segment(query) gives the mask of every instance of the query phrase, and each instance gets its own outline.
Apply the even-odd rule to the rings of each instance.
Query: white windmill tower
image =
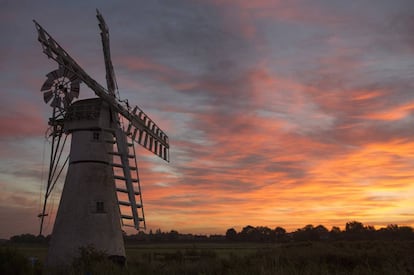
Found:
[[[106,71],[107,90],[88,75],[50,35],[35,21],[39,41],[45,54],[57,62],[60,67],[47,75],[47,79],[40,90],[44,92],[44,101],[51,104],[53,111],[49,123],[51,130],[51,151],[48,181],[44,201],[43,211],[39,216],[41,220],[40,235],[42,230],[47,201],[67,162],[69,165],[49,248],[47,263],[53,265],[69,263],[77,255],[79,247],[90,245],[121,261],[125,259],[125,254],[121,226],[132,226],[138,230],[145,227],[145,221],[134,144],[137,143],[165,160],[169,162],[169,144],[167,135],[137,106],[131,110],[126,100],[122,102],[116,92],[117,87],[110,54],[108,29],[101,14],[97,10],[97,16],[101,33]],[[78,97],[80,81],[85,83],[98,97],[71,102]],[[68,134],[71,134],[71,146],[69,156],[63,161],[62,156],[63,148]]]

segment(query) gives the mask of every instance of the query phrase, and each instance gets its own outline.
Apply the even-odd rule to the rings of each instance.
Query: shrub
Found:
[[[9,275],[19,275],[34,274],[32,269],[27,258],[18,252],[14,249],[7,247],[0,249],[0,274]]]

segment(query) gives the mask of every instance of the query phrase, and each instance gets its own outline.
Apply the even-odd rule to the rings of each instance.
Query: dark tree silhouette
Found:
[[[339,227],[333,226],[330,232],[329,233],[329,238],[332,240],[336,240],[340,239],[342,231],[341,231]]]
[[[325,240],[329,239],[329,233],[328,229],[324,226],[323,225],[319,225],[315,227],[314,230],[316,233],[318,240]]]
[[[346,223],[345,231],[349,233],[362,233],[364,230],[364,226],[361,222],[354,221]]]
[[[259,235],[257,229],[254,227],[249,225],[245,227],[244,227],[240,233],[239,234],[240,240],[245,241],[258,241],[259,239]]]
[[[286,230],[284,228],[280,227],[276,227],[273,231],[274,232],[275,240],[275,241],[279,242],[283,242],[287,241],[287,237]]]
[[[235,229],[233,228],[231,228],[227,230],[226,233],[226,240],[231,241],[236,241],[237,239],[237,233]]]

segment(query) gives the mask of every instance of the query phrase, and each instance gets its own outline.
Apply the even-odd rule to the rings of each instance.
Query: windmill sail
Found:
[[[134,227],[138,230],[142,228],[146,229],[142,196],[134,147],[133,143],[129,143],[126,134],[119,128],[112,132],[114,140],[110,140],[109,142],[116,145],[114,147],[114,151],[108,153],[114,156],[112,165],[114,168],[114,175],[115,185],[120,212],[121,221],[123,226],[129,226]]]
[[[117,112],[122,116],[129,121],[130,134],[136,133],[135,138],[141,139],[137,142],[148,150],[152,152],[168,162],[169,160],[169,144],[167,135],[141,110],[137,107],[138,114],[129,111],[127,107],[124,106],[124,103],[112,95],[110,95],[106,89],[88,75],[64,49],[34,20],[38,33],[38,39],[43,48],[43,52],[50,58],[54,60],[60,65],[71,71],[73,73],[90,88],[94,91],[96,95],[105,101]]]
[[[99,26],[101,30],[101,37],[103,48],[105,64],[106,72],[106,77],[108,90],[110,94],[115,96],[116,82],[115,74],[113,68],[110,51],[109,36],[109,30],[104,20],[102,15],[100,14],[98,10],[97,11],[97,18],[99,22]]]
[[[131,136],[134,141],[143,146],[143,147],[157,155],[164,160],[169,161],[169,152],[168,143],[168,138],[163,131],[161,131],[157,125],[141,110],[137,106],[133,109],[132,113],[134,120],[141,121],[142,124],[146,125],[147,130],[143,130],[139,128],[135,127],[134,123],[130,121],[127,130],[127,135]],[[151,134],[148,133],[148,129],[149,130]]]

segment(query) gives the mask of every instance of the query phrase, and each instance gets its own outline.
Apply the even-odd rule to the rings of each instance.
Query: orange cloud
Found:
[[[402,119],[411,115],[411,114],[414,109],[414,103],[409,103],[398,106],[389,108],[386,110],[369,114],[364,115],[359,117],[360,118],[373,120],[394,121]]]

